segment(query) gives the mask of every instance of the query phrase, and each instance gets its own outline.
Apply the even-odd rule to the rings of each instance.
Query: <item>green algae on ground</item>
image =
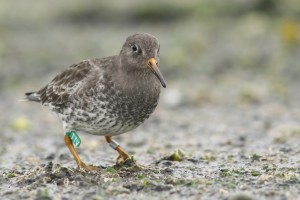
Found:
[[[251,160],[252,162],[255,161],[259,161],[262,156],[259,155],[255,153],[251,156]]]
[[[262,173],[256,170],[252,170],[251,173],[252,176],[260,176],[261,174]]]
[[[15,177],[15,173],[8,173],[7,176],[8,178],[12,178]]]
[[[107,167],[104,171],[104,172],[113,174],[117,174],[117,171],[112,167]]]
[[[162,160],[177,161],[181,161],[186,157],[186,153],[182,150],[181,149],[177,149],[168,156],[164,157]]]
[[[50,200],[54,199],[49,195],[49,192],[47,188],[42,188],[38,190],[36,197],[36,199],[41,200]]]

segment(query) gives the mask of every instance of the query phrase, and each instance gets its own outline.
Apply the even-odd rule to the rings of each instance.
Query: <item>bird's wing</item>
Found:
[[[40,99],[43,105],[61,106],[69,101],[71,96],[85,83],[87,82],[90,76],[95,74],[99,68],[90,60],[86,60],[76,64],[72,65],[67,69],[58,75],[47,85],[36,93],[40,95]]]

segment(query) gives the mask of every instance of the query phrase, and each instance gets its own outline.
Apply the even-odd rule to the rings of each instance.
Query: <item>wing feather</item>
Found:
[[[85,60],[77,64],[72,65],[67,69],[58,75],[47,85],[36,93],[40,95],[42,104],[45,105],[61,106],[69,101],[71,96],[87,81],[89,76],[92,75],[94,70],[99,69],[94,63],[89,60]]]

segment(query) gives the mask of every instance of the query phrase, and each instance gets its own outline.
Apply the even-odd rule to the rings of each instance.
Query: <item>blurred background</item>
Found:
[[[89,58],[109,56],[118,53],[126,37],[135,32],[148,32],[158,37],[161,43],[161,60],[160,67],[169,83],[168,91],[172,90],[175,98],[184,93],[192,93],[192,103],[199,104],[224,100],[223,92],[230,93],[237,93],[238,96],[230,101],[263,101],[267,95],[273,100],[286,98],[287,92],[287,84],[296,81],[300,75],[298,61],[299,57],[300,17],[300,3],[296,0],[285,1],[267,0],[262,1],[258,0],[233,0],[222,2],[203,0],[199,1],[193,0],[171,2],[167,1],[124,1],[120,0],[113,3],[102,1],[76,1],[66,0],[56,3],[33,1],[2,1],[0,9],[0,65],[1,69],[0,80],[1,94],[2,98],[9,98],[15,94],[21,98],[23,92],[38,89],[50,81],[54,75],[71,64]],[[173,88],[180,90],[174,93]]]
[[[163,115],[164,111],[168,112],[193,113],[197,116],[202,114],[195,108],[216,107],[229,107],[224,112],[230,113],[231,107],[243,107],[275,103],[294,109],[300,104],[299,89],[300,68],[299,64],[300,54],[300,0],[283,1],[271,0],[241,0],[213,1],[209,0],[163,1],[154,0],[148,1],[129,0],[103,1],[76,1],[66,0],[57,2],[49,1],[8,1],[2,0],[0,8],[0,77],[1,141],[0,150],[3,160],[15,155],[4,154],[9,150],[14,151],[13,144],[24,150],[37,142],[36,138],[23,142],[24,138],[36,137],[41,139],[41,135],[61,135],[61,125],[55,115],[38,104],[19,102],[25,92],[38,90],[50,81],[58,73],[70,65],[88,58],[102,57],[118,54],[127,36],[136,32],[145,32],[155,35],[161,42],[160,59],[160,68],[169,86],[162,91],[162,98],[156,116]],[[49,146],[57,141],[63,146],[62,137],[49,142]],[[4,143],[12,145],[11,148],[5,147]],[[193,123],[198,123],[196,116]]]

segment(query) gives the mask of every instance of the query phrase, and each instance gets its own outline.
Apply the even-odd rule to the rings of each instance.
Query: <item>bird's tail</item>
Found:
[[[32,101],[39,102],[41,101],[40,96],[41,95],[36,92],[28,92],[26,93],[25,94],[25,98],[20,100],[21,101]]]

